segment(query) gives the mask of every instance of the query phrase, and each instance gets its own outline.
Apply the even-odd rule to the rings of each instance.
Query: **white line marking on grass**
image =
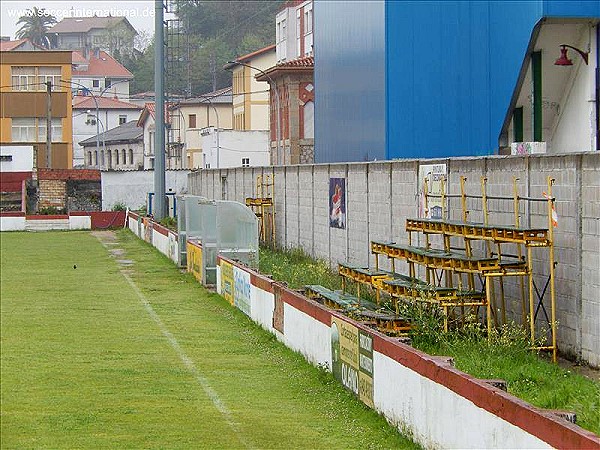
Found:
[[[128,274],[121,270],[121,274],[132,288],[137,295],[140,301],[150,316],[157,325],[163,335],[169,342],[186,368],[194,377],[233,431],[240,442],[247,448],[252,448],[243,438],[238,426],[234,420],[231,413],[219,397],[217,393],[211,386],[207,379],[201,374],[191,359],[186,354],[179,344],[175,336],[171,333],[155,311],[143,293]],[[107,248],[104,242],[97,236],[104,247]]]

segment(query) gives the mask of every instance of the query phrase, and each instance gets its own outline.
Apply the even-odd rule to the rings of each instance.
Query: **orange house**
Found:
[[[48,110],[48,95],[51,99],[51,169],[65,169],[72,168],[73,153],[72,134],[72,110],[70,90],[72,55],[72,51],[0,51],[0,145],[26,145],[34,147],[34,164],[36,168],[47,168],[46,151],[46,133]],[[51,82],[51,93],[47,93],[47,82]]]

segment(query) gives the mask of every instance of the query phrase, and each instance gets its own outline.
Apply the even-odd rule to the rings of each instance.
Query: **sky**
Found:
[[[94,15],[103,16],[111,15],[116,16],[125,16],[138,32],[143,30],[152,35],[154,31],[154,0],[129,0],[125,2],[112,0],[98,1],[49,1],[39,0],[35,1],[27,0],[1,0],[0,5],[0,15],[1,21],[0,34],[15,39],[15,34],[19,27],[15,24],[20,16],[24,15],[25,11],[34,7],[44,8],[59,20],[65,17],[89,17]]]

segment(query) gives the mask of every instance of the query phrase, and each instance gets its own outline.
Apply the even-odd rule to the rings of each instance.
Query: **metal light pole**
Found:
[[[164,88],[164,13],[163,0],[155,0],[155,63],[154,67],[155,71],[155,93],[156,97],[155,106],[155,156],[154,179],[154,208],[153,208],[155,219],[160,220],[166,215],[165,206],[165,113],[164,103],[165,101]]]
[[[281,163],[280,158],[280,154],[281,146],[280,148],[281,134],[280,111],[280,99],[278,91],[277,86],[274,81],[267,73],[260,69],[249,64],[243,62],[235,61],[228,61],[225,67],[227,69],[235,67],[237,65],[245,66],[250,68],[256,70],[265,76],[270,82],[271,86],[273,86],[275,94],[276,110],[276,136],[277,140],[276,144],[277,152],[277,162],[278,166]],[[285,165],[285,157],[284,160]]]

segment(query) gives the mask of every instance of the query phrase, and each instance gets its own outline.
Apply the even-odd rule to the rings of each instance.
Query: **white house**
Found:
[[[85,166],[89,168],[96,168],[102,170],[142,170],[144,167],[144,152],[143,129],[137,126],[137,120],[133,120],[100,134],[97,138],[101,144],[100,150],[96,146],[96,135],[78,143],[83,147],[83,151],[85,159]]]
[[[84,160],[83,146],[79,143],[93,136],[99,135],[118,126],[139,118],[142,108],[136,105],[113,98],[89,96],[76,96],[73,101],[73,167],[88,165],[90,164]],[[102,145],[100,140],[99,144]]]
[[[301,1],[287,2],[287,6],[280,10],[276,17],[276,47],[277,63],[293,60],[304,57],[313,56],[313,0]]]
[[[186,157],[184,163],[186,168],[204,168],[204,157],[202,153],[202,139],[201,132],[208,127],[215,127],[221,129],[232,129],[232,86],[221,89],[195,97],[181,100],[173,104],[169,109],[171,123],[169,135],[170,148],[175,150],[179,144],[181,150]]]
[[[72,75],[72,89],[76,95],[90,95],[112,97],[117,97],[118,99],[128,101],[129,97],[129,83],[133,78],[133,74],[106,52],[97,50],[92,51],[84,50],[73,52]]]
[[[204,162],[204,168],[226,168],[235,167],[268,166],[270,163],[269,140],[269,131],[246,130],[248,131],[215,129],[214,127],[209,127],[201,131]]]

